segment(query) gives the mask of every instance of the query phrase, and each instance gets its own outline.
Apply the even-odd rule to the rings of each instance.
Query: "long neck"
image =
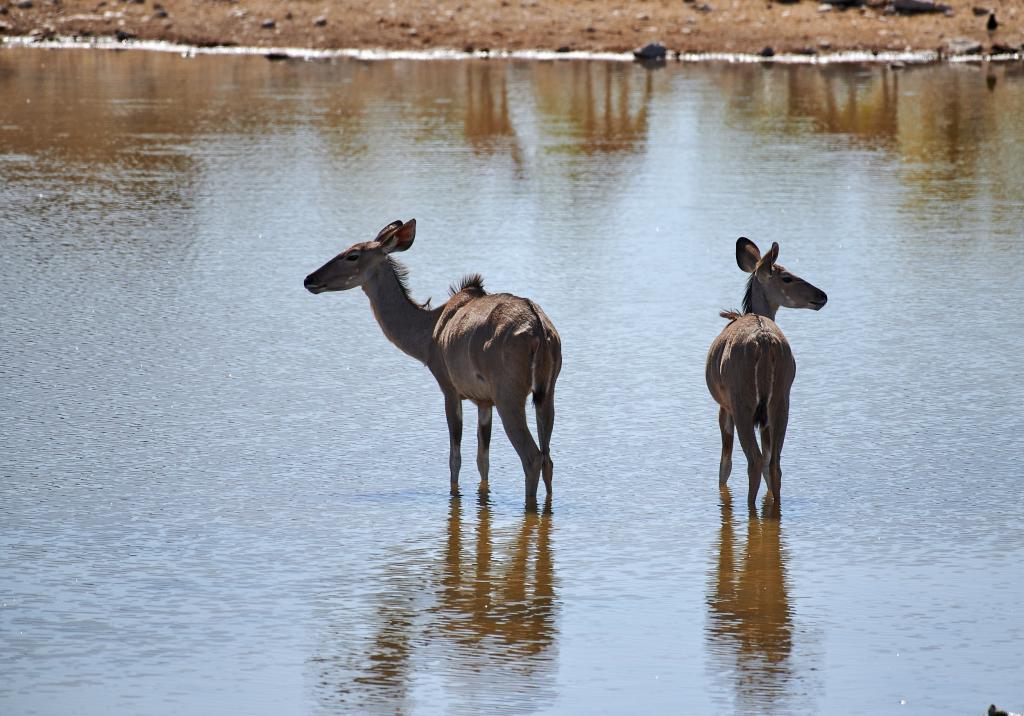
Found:
[[[425,364],[429,362],[433,341],[433,330],[440,314],[440,308],[430,309],[419,306],[410,299],[391,261],[383,261],[373,277],[363,284],[363,289],[369,298],[374,315],[386,337],[402,351]]]
[[[774,321],[779,306],[770,302],[757,278],[752,274],[748,282],[746,293],[744,297],[743,307],[744,313],[751,313],[767,317]]]

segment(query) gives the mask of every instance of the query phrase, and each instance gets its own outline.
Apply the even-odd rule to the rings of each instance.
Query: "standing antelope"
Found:
[[[776,505],[780,504],[781,478],[780,458],[788,420],[790,389],[796,374],[796,365],[789,343],[774,320],[778,307],[821,309],[828,299],[825,293],[777,264],[779,246],[776,242],[763,258],[756,244],[741,236],[736,242],[736,259],[740,269],[750,274],[743,300],[743,314],[723,311],[720,316],[731,320],[710,346],[706,368],[706,381],[711,394],[720,407],[719,413],[722,447],[719,476],[720,485],[725,485],[730,474],[734,427],[748,463],[748,504],[753,507],[760,485],[762,471]],[[761,447],[759,451],[755,435],[755,427],[760,427]]]
[[[306,277],[303,286],[313,294],[361,286],[386,337],[404,352],[428,366],[443,392],[450,439],[450,494],[458,495],[458,478],[461,465],[462,401],[468,399],[478,406],[478,468],[481,476],[480,493],[488,490],[489,450],[493,406],[497,409],[508,438],[521,459],[525,475],[527,503],[535,503],[539,477],[542,472],[547,493],[551,495],[553,466],[548,449],[554,420],[554,389],[561,367],[561,340],[551,321],[533,301],[508,294],[486,294],[480,275],[469,275],[451,289],[449,301],[435,308],[412,301],[406,281],[407,270],[388,255],[412,247],[417,226],[414,218],[405,223],[396,220],[382,229],[373,241],[355,244]],[[526,425],[525,400],[532,393],[535,406],[540,445],[539,449]]]

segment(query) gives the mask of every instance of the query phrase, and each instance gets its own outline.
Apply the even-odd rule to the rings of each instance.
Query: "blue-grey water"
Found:
[[[981,714],[990,702],[1024,711],[1024,531],[1021,527],[1024,321],[1024,65],[766,67],[756,65],[642,66],[579,62],[268,62],[262,58],[8,49],[0,51],[0,702],[2,714],[703,713]],[[447,434],[441,395],[428,372],[385,340],[361,291],[312,296],[301,288],[305,274],[393,219],[418,219],[416,245],[404,255],[415,297],[439,301],[463,273],[481,271],[490,289],[531,296],[555,322],[564,344],[554,437],[555,493],[549,515],[524,512],[521,466],[500,428],[492,440],[490,501],[476,499],[474,410],[466,409],[462,500],[448,499]],[[781,519],[747,515],[743,454],[736,453],[731,499],[718,493],[718,412],[704,385],[704,353],[723,324],[717,310],[739,306],[746,276],[734,264],[736,236],[781,244],[780,262],[829,293],[825,310],[779,312],[799,363],[785,448]]]

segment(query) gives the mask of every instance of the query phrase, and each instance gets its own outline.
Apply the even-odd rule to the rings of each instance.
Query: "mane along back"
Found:
[[[449,290],[449,295],[453,296],[463,291],[468,291],[477,295],[485,295],[486,291],[484,287],[482,275],[475,273],[464,276],[457,284],[453,284]]]
[[[747,314],[752,312],[752,296],[755,274],[751,273],[746,285],[742,305],[742,313]]]
[[[419,308],[430,309],[431,300],[429,298],[426,302],[420,303],[412,299],[409,283],[409,271],[407,267],[392,257],[388,256],[386,260],[394,274],[401,290],[406,299],[413,305]]]
[[[742,309],[738,311],[734,310],[723,310],[719,312],[720,317],[724,318],[732,322],[744,315],[752,313],[752,299],[753,283],[755,277],[753,272],[748,279],[745,288],[742,304]]]

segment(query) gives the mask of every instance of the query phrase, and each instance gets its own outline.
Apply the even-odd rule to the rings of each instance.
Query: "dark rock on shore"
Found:
[[[634,58],[638,60],[648,61],[655,60],[664,60],[667,55],[667,49],[659,43],[651,43],[633,51]]]
[[[951,12],[951,6],[926,0],[893,0],[893,6],[896,12],[902,14],[943,13]]]

